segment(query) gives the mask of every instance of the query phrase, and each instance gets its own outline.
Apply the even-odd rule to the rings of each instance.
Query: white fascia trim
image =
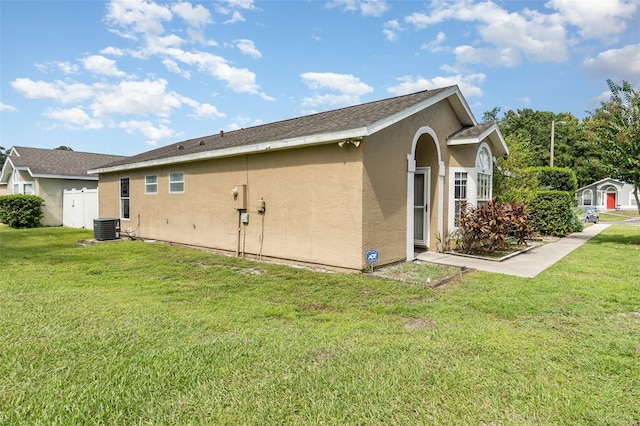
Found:
[[[451,103],[459,119],[463,122],[472,121],[476,125],[475,120],[458,87],[454,86],[442,92],[435,96],[425,100],[413,106],[376,122],[367,127],[368,135],[375,133],[400,121],[440,102],[446,99],[453,98],[454,102]],[[458,107],[464,107],[462,110]],[[455,102],[456,98],[458,102]]]
[[[625,182],[612,178],[605,178],[598,181],[592,183],[583,187],[580,188],[579,187],[577,191],[594,186],[599,187],[603,184],[607,183],[615,186],[617,184],[624,186]]]
[[[11,177],[11,172],[8,172],[7,168],[7,164],[11,166],[12,172],[15,168],[15,167],[8,155],[1,171],[0,176],[0,183],[8,183],[9,177],[10,175]]]
[[[478,136],[462,138],[447,138],[447,145],[451,146],[473,144],[478,144],[486,139],[490,139],[494,144],[497,138],[498,146],[493,149],[493,151],[497,151],[494,156],[501,156],[509,153],[509,149],[496,124],[494,124]]]
[[[37,178],[57,179],[72,180],[87,180],[94,181],[98,180],[98,176],[89,176],[81,175],[83,176],[63,175],[40,174],[32,174],[30,173],[32,177]]]
[[[152,167],[219,158],[258,153],[269,151],[282,150],[300,147],[327,144],[346,139],[368,136],[367,128],[357,128],[338,132],[313,135],[276,141],[271,141],[250,145],[203,152],[174,157],[139,162],[116,166],[88,170],[88,174],[97,174]]]
[[[477,136],[461,138],[448,138],[447,145],[457,145],[474,144],[478,144],[489,136],[495,129],[495,125],[493,125],[479,135]]]

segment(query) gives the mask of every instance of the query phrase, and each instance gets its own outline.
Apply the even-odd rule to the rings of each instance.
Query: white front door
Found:
[[[429,246],[429,217],[430,208],[429,204],[430,194],[430,168],[426,167],[417,167],[414,176],[414,195],[413,199],[414,209],[414,245],[421,246]]]

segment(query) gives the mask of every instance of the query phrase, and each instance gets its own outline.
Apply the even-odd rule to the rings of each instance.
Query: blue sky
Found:
[[[385,0],[285,1],[232,0],[195,2],[166,2],[145,0],[89,1],[22,1],[0,0],[0,145],[53,148],[64,144],[78,151],[131,155],[178,141],[428,89],[458,84],[478,121],[485,112],[499,106],[503,110],[526,108],[556,112],[569,112],[581,118],[608,98],[606,80],[627,81],[640,87],[640,0],[473,1],[469,0],[396,1]]]

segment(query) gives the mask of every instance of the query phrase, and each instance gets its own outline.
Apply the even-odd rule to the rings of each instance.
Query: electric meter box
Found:
[[[235,196],[235,200],[236,206],[234,207],[238,210],[246,210],[247,208],[247,202],[246,185],[244,184],[238,184],[240,185],[236,185],[237,193],[238,194]]]

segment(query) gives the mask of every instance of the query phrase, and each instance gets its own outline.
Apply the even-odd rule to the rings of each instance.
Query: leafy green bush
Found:
[[[13,195],[0,196],[0,222],[4,223],[14,228],[32,228],[40,226],[40,220],[43,215],[42,210],[42,205],[44,202],[43,198],[33,195],[27,195],[15,194]]]
[[[510,242],[515,240],[519,244],[524,244],[533,234],[533,228],[530,215],[524,204],[511,202],[501,204],[494,199],[476,208],[463,206],[460,219],[460,231],[458,243],[458,247],[466,252],[479,250],[490,251],[497,251],[506,249]]]
[[[582,231],[582,224],[575,215],[573,207],[573,192],[557,191],[540,191],[534,196],[529,205],[530,210],[534,221],[536,231],[544,235],[563,236],[568,233]]]
[[[536,167],[532,167],[523,170],[523,179],[527,187],[531,189],[564,191],[574,193],[578,187],[577,179],[574,171],[568,168]]]

